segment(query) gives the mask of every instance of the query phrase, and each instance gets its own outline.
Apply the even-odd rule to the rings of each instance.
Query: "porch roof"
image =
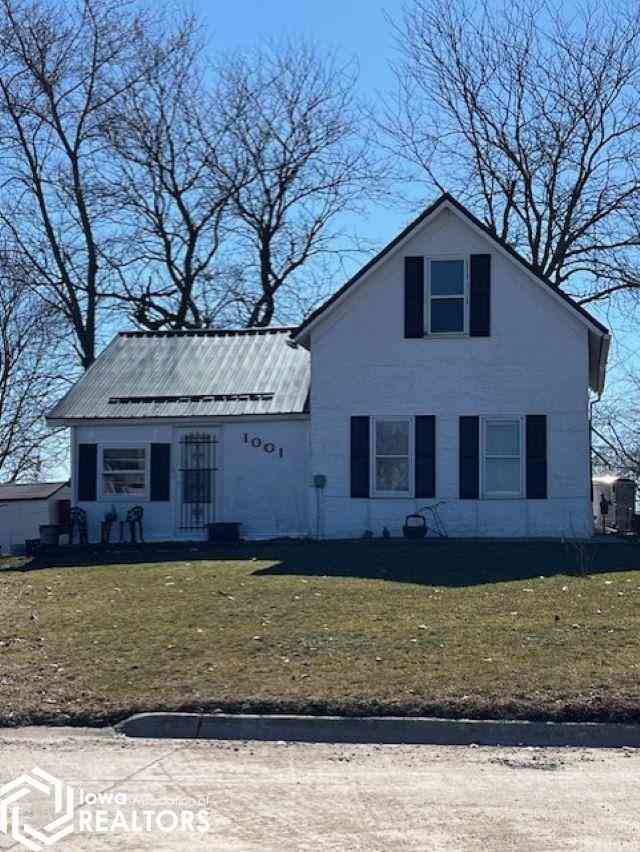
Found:
[[[207,330],[188,332],[122,332],[115,337],[90,368],[47,415],[49,423],[95,419],[139,419],[143,418],[299,414],[307,412],[310,381],[310,360],[308,351],[290,341],[291,327],[241,330]]]

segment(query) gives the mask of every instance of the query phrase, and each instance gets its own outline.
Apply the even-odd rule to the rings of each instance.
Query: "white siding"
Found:
[[[217,450],[215,492],[215,521],[242,522],[242,535],[246,538],[269,538],[277,536],[299,536],[308,534],[307,500],[308,484],[308,420],[272,420],[229,422],[197,421],[194,431],[204,428],[216,429],[219,442]],[[141,504],[144,509],[144,533],[146,539],[167,540],[194,535],[179,533],[176,517],[176,508],[179,458],[177,442],[181,431],[189,427],[189,422],[160,425],[144,421],[131,425],[92,425],[74,427],[73,443],[124,444],[172,443],[171,499],[168,503],[135,499],[115,502],[116,511],[122,519],[130,506]],[[74,502],[88,512],[90,540],[97,541],[100,536],[100,523],[114,500],[107,497],[101,499],[98,483],[98,500],[94,502]],[[244,433],[275,445],[275,450],[271,454],[244,442]],[[74,452],[73,494],[77,495]]]
[[[451,535],[494,536],[590,535],[591,531],[588,462],[588,331],[582,322],[535,283],[517,265],[496,251],[494,245],[446,209],[374,272],[311,331],[311,473],[327,475],[327,487],[323,495],[322,524],[326,536],[359,536],[367,528],[379,534],[384,524],[399,535],[405,515],[426,501],[349,498],[350,415],[436,414],[437,498],[448,501],[441,514]],[[546,413],[548,420],[548,500],[458,500],[458,419],[459,415],[519,416]],[[404,340],[404,256],[492,253],[492,337]]]

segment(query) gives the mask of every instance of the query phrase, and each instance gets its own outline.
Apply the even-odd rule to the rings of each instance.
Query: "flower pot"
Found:
[[[403,528],[403,534],[406,539],[425,539],[427,532],[426,519],[421,515],[413,514],[407,516]]]

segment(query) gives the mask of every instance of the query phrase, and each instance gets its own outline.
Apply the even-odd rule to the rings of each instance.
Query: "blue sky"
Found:
[[[392,40],[390,30],[384,16],[385,10],[395,15],[401,8],[400,0],[390,0],[384,6],[367,0],[276,0],[260,2],[256,0],[238,0],[234,3],[219,4],[209,0],[193,0],[188,6],[207,22],[213,47],[226,49],[251,46],[264,38],[301,35],[314,38],[358,57],[361,71],[361,85],[367,92],[387,86],[389,77],[386,60],[392,53]]]
[[[344,57],[356,57],[360,71],[359,87],[365,98],[372,99],[393,88],[394,82],[390,66],[395,54],[392,28],[385,15],[398,19],[402,12],[402,0],[388,0],[383,4],[369,0],[266,0],[239,0],[229,3],[215,3],[211,0],[191,0],[186,8],[192,8],[207,24],[212,52],[250,47],[265,39],[299,35],[316,39],[330,47],[337,48]],[[371,206],[367,215],[354,224],[358,233],[380,248],[392,239],[415,214],[415,198],[412,205],[408,199],[406,205]],[[636,349],[635,323],[625,329],[618,312],[611,312],[604,306],[591,306],[592,311],[604,321],[613,324],[618,328],[617,343],[623,358]],[[574,0],[568,0],[563,6],[563,12],[575,6]],[[367,258],[352,261],[356,267]],[[343,281],[336,281],[337,288]],[[612,361],[617,359],[614,351]]]
[[[240,0],[223,4],[208,0],[192,0],[184,6],[193,10],[207,24],[212,52],[248,48],[266,39],[293,36],[312,38],[336,50],[346,59],[356,58],[359,68],[359,90],[364,97],[371,100],[393,87],[393,77],[389,66],[394,54],[392,31],[385,17],[386,12],[396,17],[401,13],[402,0],[389,0],[384,5],[364,0],[273,0]],[[357,232],[382,248],[416,214],[415,207],[408,205],[382,206],[371,210],[368,216],[358,223]]]

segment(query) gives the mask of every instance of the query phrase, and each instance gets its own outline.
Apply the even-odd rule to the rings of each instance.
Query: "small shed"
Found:
[[[596,532],[605,532],[608,527],[623,533],[632,531],[634,527],[634,522],[636,499],[636,486],[634,481],[630,478],[614,474],[604,474],[593,478],[593,506],[594,524]]]
[[[25,552],[25,540],[39,538],[39,525],[44,524],[58,524],[66,528],[71,496],[69,482],[57,482],[41,483],[8,483],[0,484],[0,546],[2,555]]]

